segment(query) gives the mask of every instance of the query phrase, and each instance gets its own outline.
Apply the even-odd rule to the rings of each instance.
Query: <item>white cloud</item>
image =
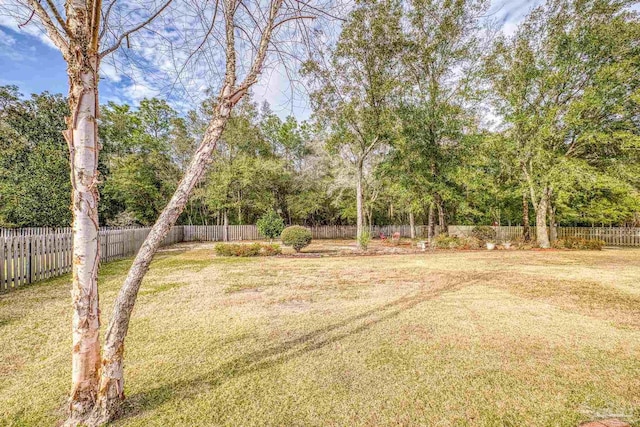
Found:
[[[53,49],[58,50],[58,49],[49,38],[38,20],[34,18],[25,25],[21,27],[17,26],[28,21],[30,13],[24,14],[28,10],[25,8],[21,9],[17,6],[12,9],[14,13],[10,14],[6,14],[0,13],[0,23],[0,27],[4,27],[22,34],[30,36],[35,38],[47,46]],[[1,13],[5,9],[0,9]]]
[[[14,37],[5,32],[1,29],[0,30],[0,45],[4,48],[10,47],[14,45],[15,45],[16,41]]]
[[[112,62],[104,61],[100,65],[100,76],[107,79],[112,82],[117,83],[121,81],[122,77]]]

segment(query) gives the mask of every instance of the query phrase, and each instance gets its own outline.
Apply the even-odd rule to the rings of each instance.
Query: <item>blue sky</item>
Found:
[[[36,28],[18,29],[16,24],[9,19],[0,17],[0,85],[16,85],[24,95],[46,91],[66,94],[67,86],[66,66],[58,50],[40,34]],[[282,116],[292,114],[301,119],[307,118],[310,112],[304,96],[297,95],[292,98],[289,83],[283,70],[275,69],[262,74],[260,83],[254,88],[254,97],[258,102],[268,101],[275,112]],[[101,102],[114,101],[136,105],[144,97],[163,95],[147,81],[133,80],[115,73],[108,63],[103,63],[100,87]],[[511,1],[500,0],[492,2],[489,14],[501,24],[505,32],[512,32],[530,9],[540,2],[536,0],[521,0]]]

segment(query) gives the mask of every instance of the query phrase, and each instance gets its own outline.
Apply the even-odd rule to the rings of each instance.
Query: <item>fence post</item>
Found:
[[[27,283],[30,284],[33,282],[33,275],[32,271],[33,261],[32,241],[32,237],[30,235],[28,238],[28,251],[27,272],[28,276],[27,277]]]
[[[105,230],[104,236],[105,238],[105,255],[104,253],[105,261],[108,262],[109,260],[109,230]]]

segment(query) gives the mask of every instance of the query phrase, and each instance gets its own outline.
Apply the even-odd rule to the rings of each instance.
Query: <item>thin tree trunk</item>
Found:
[[[356,237],[359,246],[362,247],[361,243],[361,239],[364,228],[364,217],[363,194],[363,187],[362,189],[363,181],[363,163],[361,159],[357,162],[356,185],[356,197],[357,219],[357,233]]]
[[[148,270],[153,256],[183,210],[195,185],[203,175],[213,151],[228,120],[233,104],[226,96],[221,96],[222,102],[217,106],[203,139],[176,191],[152,228],[139,251],[116,299],[113,312],[106,331],[103,351],[102,368],[97,402],[93,419],[94,424],[105,423],[119,415],[124,394],[123,360],[124,352],[124,340],[127,334],[130,317],[142,279]],[[226,86],[222,93],[226,95],[231,91],[231,87]]]
[[[547,224],[548,198],[548,191],[546,187],[540,196],[540,200],[536,209],[536,228],[537,242],[539,247],[544,248],[550,248],[549,235],[547,228]]]
[[[428,239],[430,243],[435,236],[435,219],[434,204],[432,201],[429,206],[428,219]]]
[[[224,15],[226,39],[226,68],[225,79],[210,121],[204,136],[175,192],[147,236],[134,260],[123,285],[118,294],[106,332],[103,350],[102,367],[97,398],[90,424],[103,424],[113,419],[119,415],[124,397],[124,341],[127,334],[130,318],[141,282],[149,267],[155,253],[183,210],[195,186],[205,173],[217,143],[229,119],[233,106],[243,98],[255,82],[262,69],[278,14],[283,0],[275,0],[271,3],[266,27],[262,31],[260,42],[253,63],[242,84],[236,87],[235,8],[235,2],[225,2],[226,9]]]
[[[527,191],[523,190],[522,198],[523,218],[523,239],[525,242],[529,242],[531,238],[530,230],[529,207]]]
[[[556,224],[555,207],[553,203],[552,197],[552,189],[549,189],[548,196],[548,207],[549,223],[550,235],[549,233],[550,243],[556,242],[557,238],[557,229]]]
[[[226,208],[225,207],[223,218],[223,227],[224,225],[223,232],[223,239],[225,242],[229,241],[228,228],[229,223],[228,220],[228,212]]]
[[[438,211],[438,220],[440,228],[440,232],[444,233],[448,233],[448,225],[446,220],[446,216],[444,207],[444,203],[442,199],[439,195],[436,195],[436,199],[437,203],[436,204]]]
[[[416,235],[415,230],[415,221],[413,212],[409,212],[409,216],[410,232],[410,237],[411,239],[415,239]]]
[[[73,224],[73,276],[71,290],[73,312],[72,323],[72,386],[70,396],[70,424],[83,420],[92,409],[96,398],[100,360],[99,328],[100,328],[97,275],[99,261],[99,232],[98,209],[97,172],[99,147],[97,131],[98,99],[98,65],[99,61],[97,53],[89,55],[85,50],[84,55],[79,55],[76,61],[69,63],[68,72],[70,84],[69,101],[71,116],[67,118],[68,129],[64,133],[70,152]],[[83,52],[79,46],[77,52]]]

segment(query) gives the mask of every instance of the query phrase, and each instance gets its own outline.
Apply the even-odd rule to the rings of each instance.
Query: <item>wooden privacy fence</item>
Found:
[[[218,226],[206,226],[194,225],[192,226],[181,226],[184,230],[184,241],[188,242],[193,241],[231,241],[254,240],[259,240],[264,238],[259,233],[255,225],[240,225]]]
[[[607,246],[621,246],[640,247],[640,227],[557,227],[557,235],[559,239],[570,237],[579,237],[587,239],[596,239],[603,240]],[[498,241],[505,241],[514,240],[522,236],[523,230],[523,226],[498,226],[492,228],[496,230],[497,238]],[[449,235],[462,235],[469,236],[475,226],[449,226]],[[535,240],[536,232],[536,226],[530,226],[530,232],[531,238]]]
[[[53,229],[49,228],[25,228],[23,229],[0,229],[0,292],[70,272],[72,265],[72,230],[68,228]],[[229,226],[174,226],[163,242],[163,246],[180,242],[199,241],[225,241],[258,240],[263,238],[258,232],[255,225],[233,225]],[[135,255],[150,231],[148,227],[130,227],[128,228],[102,228],[99,233],[101,256],[102,261],[111,261]],[[640,247],[640,228],[602,227],[557,227],[558,239],[571,236],[603,240],[608,246],[631,246]],[[356,237],[356,226],[318,226],[309,228],[314,239],[351,239]],[[371,230],[372,237],[378,237],[381,233],[389,237],[398,232],[403,237],[409,237],[412,233],[409,224],[396,226],[374,226]],[[495,226],[498,241],[515,240],[521,236],[523,227],[519,226]],[[449,226],[449,235],[470,235],[474,226]],[[419,238],[426,238],[428,226],[415,226],[415,235]],[[530,227],[531,238],[535,238],[536,227]],[[440,233],[437,226],[436,234]]]
[[[231,241],[254,240],[260,240],[265,238],[258,231],[255,225],[204,226],[196,225],[194,226],[183,226],[184,230],[184,241]],[[357,229],[356,226],[344,225],[338,225],[334,226],[320,226],[308,227],[312,234],[313,239],[348,239],[355,238]],[[379,237],[381,233],[389,237],[398,231],[404,237],[410,237],[410,225],[391,225],[389,226],[376,226],[372,227],[371,232],[372,237]],[[420,226],[416,227],[417,232],[421,232],[422,227],[426,237],[426,227]]]
[[[68,228],[62,229],[49,229],[45,232],[40,229],[24,229],[21,233],[16,230],[11,233],[0,234],[0,292],[71,272],[72,268],[72,231]],[[135,255],[149,232],[151,228],[132,228],[120,229],[102,228],[99,233],[101,260],[107,262]],[[163,242],[163,246],[183,241],[183,232],[182,227],[173,227]]]

